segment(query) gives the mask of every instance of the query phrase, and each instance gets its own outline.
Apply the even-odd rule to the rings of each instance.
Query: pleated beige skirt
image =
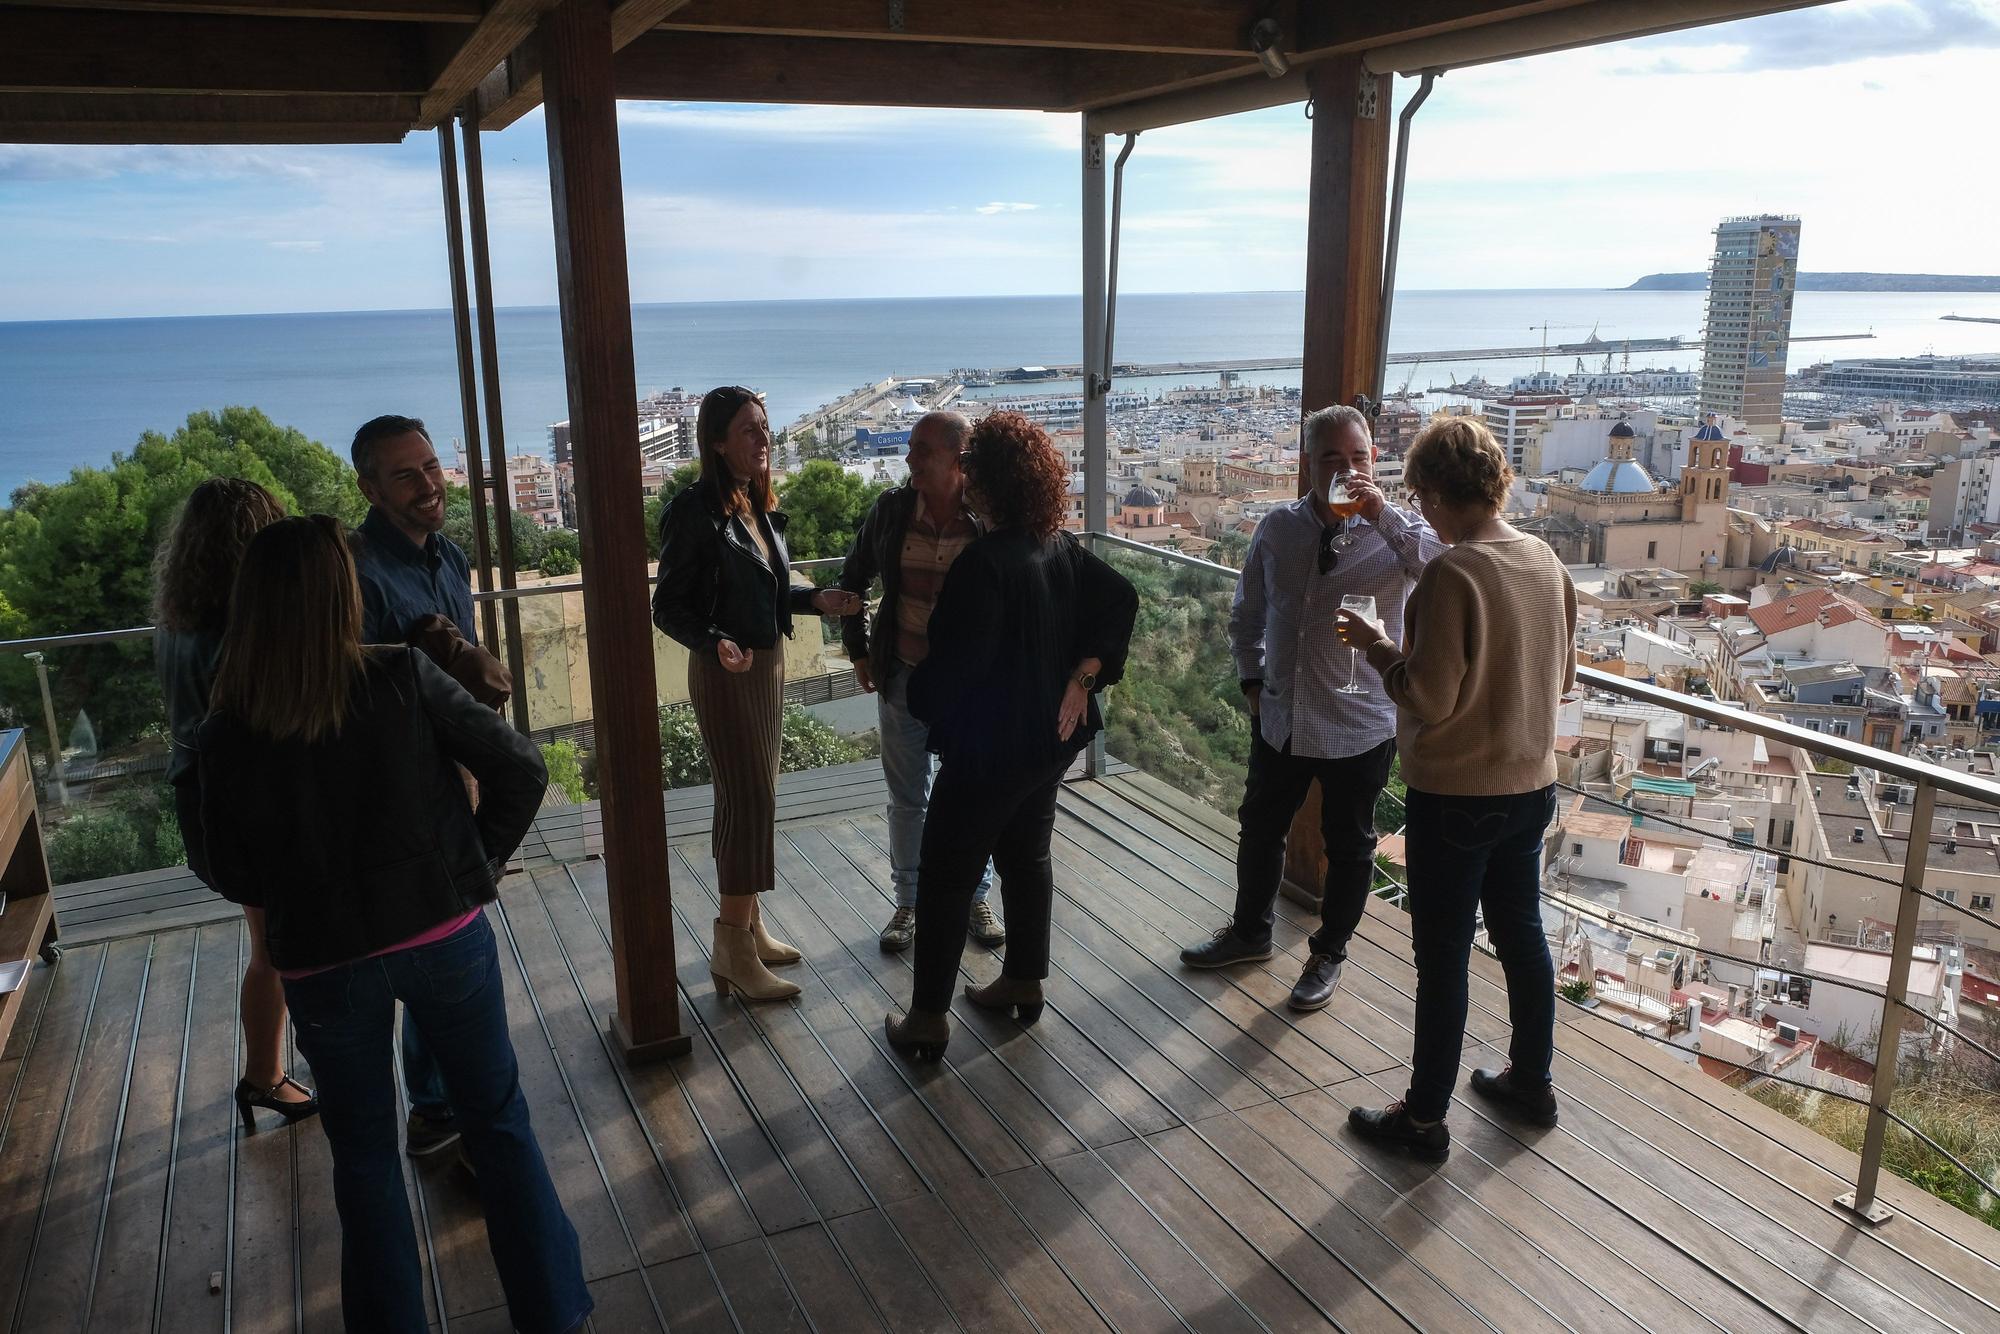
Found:
[[[755,894],[774,885],[774,829],[783,707],[784,647],[755,650],[750,670],[737,674],[725,670],[712,652],[691,654],[688,677],[690,698],[711,770],[713,787],[712,853],[717,867],[720,894]]]

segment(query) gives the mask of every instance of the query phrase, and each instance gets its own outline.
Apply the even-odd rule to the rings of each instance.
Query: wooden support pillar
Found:
[[[497,347],[496,313],[493,299],[480,133],[475,113],[462,119],[466,193],[471,240],[473,294],[476,302],[479,355],[483,381],[487,445],[492,479],[499,589],[510,591],[517,587],[517,568],[512,526],[512,490],[505,443]],[[501,604],[505,635],[504,659],[516,685],[510,703],[516,729],[524,733],[531,730],[519,598],[508,598]],[[502,651],[497,643],[488,644],[497,656]]]
[[[479,412],[467,287],[465,252],[456,151],[449,123],[438,127],[441,172],[457,364],[464,436],[461,442],[461,458],[467,468],[473,524],[475,576],[480,592],[490,592],[493,584],[485,519],[487,499],[479,450]],[[497,645],[498,633],[494,606],[490,600],[481,605],[483,644],[490,649]]]
[[[1343,56],[1311,66],[1307,75],[1313,110],[1300,407],[1304,413],[1373,393],[1377,384],[1391,114],[1391,78],[1368,73],[1358,56]],[[1316,907],[1324,880],[1325,858],[1320,826],[1320,796],[1316,784],[1292,826],[1287,844],[1284,884],[1286,896]],[[1299,477],[1300,495],[1309,485],[1303,465]]]
[[[610,1025],[612,1038],[629,1063],[688,1052],[679,1008],[661,781],[651,619],[646,574],[651,554],[644,529],[631,314],[608,0],[565,0],[540,18],[537,35],[543,74],[562,330],[575,462],[582,568],[617,1003]]]

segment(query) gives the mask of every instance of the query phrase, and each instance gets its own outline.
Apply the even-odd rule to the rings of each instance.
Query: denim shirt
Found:
[[[430,534],[424,547],[418,547],[384,515],[373,507],[354,534],[353,546],[363,601],[363,640],[369,643],[405,644],[413,623],[430,614],[443,614],[451,619],[468,642],[478,643],[468,561],[462,549],[440,533]]]

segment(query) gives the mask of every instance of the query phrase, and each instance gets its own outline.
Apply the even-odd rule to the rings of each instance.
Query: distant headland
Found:
[[[2000,276],[1986,275],[1912,274],[1860,272],[1800,272],[1797,276],[1797,290],[1805,291],[1886,292],[2000,292]],[[1622,291],[1700,291],[1708,288],[1707,272],[1685,273],[1657,273],[1643,276]]]

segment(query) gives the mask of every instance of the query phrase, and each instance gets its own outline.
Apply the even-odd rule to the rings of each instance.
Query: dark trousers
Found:
[[[1554,813],[1554,787],[1515,795],[1483,797],[1442,796],[1411,789],[1407,795],[1406,839],[1413,948],[1418,974],[1413,1071],[1406,1101],[1411,1117],[1427,1122],[1445,1117],[1456,1081],[1468,1009],[1468,967],[1477,911],[1482,911],[1487,933],[1505,973],[1512,1030],[1510,1057],[1516,1080],[1526,1083],[1548,1080],[1553,1055],[1554,975],[1540,909],[1539,882],[1543,838]]]
[[[582,1273],[578,1237],[560,1204],[532,1129],[509,1033],[502,976],[492,929],[483,915],[445,940],[352,963],[283,984],[300,1048],[311,1064],[333,1166],[334,1200],[341,1226],[341,1292],[346,1329],[422,1333],[427,1327],[420,1266],[398,1142],[400,1111],[392,1065],[394,1004],[398,999],[427,1038],[451,1088],[464,1147],[476,1173],[490,1244],[515,1329],[548,1334],[576,1327],[593,1307]]]
[[[923,833],[914,956],[913,1008],[935,1013],[949,1010],[966,939],[972,898],[990,858],[998,874],[1007,935],[1002,972],[1007,977],[1038,980],[1047,977],[1053,887],[1050,848],[1052,825],[1065,761],[1023,774],[970,778],[946,760],[934,781]]]
[[[1374,807],[1388,780],[1397,749],[1392,739],[1357,755],[1336,759],[1315,759],[1293,756],[1288,743],[1282,751],[1266,742],[1253,719],[1251,755],[1243,802],[1239,809],[1237,891],[1233,927],[1238,937],[1259,944],[1270,941],[1288,834],[1315,778],[1321,787],[1321,828],[1327,863],[1321,903],[1321,927],[1310,940],[1311,950],[1345,959],[1346,944],[1363,914],[1375,873]]]

